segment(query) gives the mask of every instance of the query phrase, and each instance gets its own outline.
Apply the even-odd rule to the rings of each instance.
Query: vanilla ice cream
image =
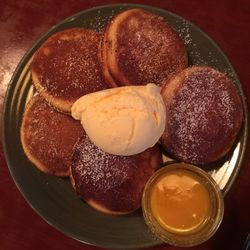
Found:
[[[81,123],[87,134],[93,143],[104,151],[116,155],[122,155],[124,156],[137,154],[155,145],[161,136],[165,128],[166,115],[165,106],[161,95],[160,94],[160,88],[154,84],[148,84],[145,86],[129,86],[109,89],[89,94],[81,97],[73,105],[71,111],[73,118],[81,121]]]

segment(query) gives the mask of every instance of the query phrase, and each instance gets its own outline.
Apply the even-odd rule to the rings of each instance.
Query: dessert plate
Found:
[[[247,109],[244,95],[238,78],[233,68],[227,58],[218,46],[207,35],[194,25],[181,17],[167,11],[149,6],[133,4],[118,4],[98,7],[86,10],[68,18],[54,26],[37,41],[32,48],[28,51],[19,64],[12,78],[5,98],[3,120],[3,143],[5,156],[12,176],[20,191],[31,206],[44,220],[68,236],[85,243],[107,248],[126,249],[145,248],[163,243],[159,240],[154,238],[145,224],[140,210],[127,216],[109,216],[96,211],[79,199],[73,189],[68,179],[45,175],[39,171],[28,161],[23,152],[20,141],[20,127],[25,105],[35,92],[30,76],[29,65],[35,52],[39,47],[49,36],[58,31],[73,27],[87,27],[102,31],[110,18],[121,10],[138,7],[162,16],[178,31],[183,38],[188,49],[189,64],[206,64],[226,73],[233,81],[237,88],[244,107],[244,120],[241,132],[233,149],[224,159],[212,166],[208,166],[207,169],[219,185],[224,195],[228,192],[239,170],[242,161],[246,146],[248,124],[247,119]]]

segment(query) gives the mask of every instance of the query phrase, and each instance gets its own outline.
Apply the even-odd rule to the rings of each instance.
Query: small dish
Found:
[[[163,241],[172,245],[184,247],[189,247],[201,244],[213,236],[217,230],[222,220],[224,212],[224,203],[222,194],[220,188],[209,174],[198,167],[189,164],[181,163],[172,163],[158,170],[148,181],[144,190],[142,202],[143,213],[146,223],[154,234]]]

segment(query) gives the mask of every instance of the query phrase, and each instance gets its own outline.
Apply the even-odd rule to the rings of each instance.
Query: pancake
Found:
[[[115,16],[108,24],[104,33],[104,38],[101,44],[100,57],[101,55],[103,73],[107,81],[111,86],[134,85],[142,85],[148,83],[155,83],[160,85],[162,81],[170,77],[174,74],[187,67],[187,52],[183,41],[175,30],[161,17],[141,9],[129,9]]]
[[[165,83],[162,89],[162,93],[166,106],[166,128],[161,138],[161,142],[165,149],[177,160],[198,165],[202,165],[216,161],[226,155],[232,147],[236,137],[240,130],[243,117],[243,110],[241,100],[233,83],[226,75],[212,68],[203,66],[194,66],[184,70]]]
[[[117,215],[130,213],[137,209],[141,206],[141,201],[143,189],[148,179],[162,164],[162,155],[157,145],[139,154],[131,156],[120,156],[108,154],[95,146],[87,136],[83,136],[75,145],[72,159],[71,172],[71,181],[79,197],[87,202],[91,206],[99,211],[109,214],[115,214]]]
[[[36,88],[43,97],[55,107],[64,112],[69,112],[72,105],[77,99],[86,94],[94,92],[108,88],[108,85],[106,84],[102,74],[98,54],[100,40],[102,35],[93,30],[82,28],[72,28],[52,35],[38,50],[35,55],[31,64],[31,74],[33,82]]]
[[[46,102],[40,95],[35,95],[28,104],[24,113],[21,128],[21,141],[24,152],[29,159],[38,169],[47,174],[59,176],[69,176],[69,169],[71,161],[72,150],[74,145],[78,138],[84,134],[81,124],[69,116],[57,111]]]

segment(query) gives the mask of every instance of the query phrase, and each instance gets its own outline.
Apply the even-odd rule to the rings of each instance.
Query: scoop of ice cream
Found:
[[[155,145],[161,136],[165,128],[166,115],[165,112],[165,105],[161,95],[160,94],[160,88],[154,84],[148,84],[145,86],[129,86],[109,89],[89,94],[81,97],[73,105],[71,111],[73,117],[78,120],[81,120],[81,123],[87,134],[93,143],[104,151],[116,155],[133,155],[141,152]]]

